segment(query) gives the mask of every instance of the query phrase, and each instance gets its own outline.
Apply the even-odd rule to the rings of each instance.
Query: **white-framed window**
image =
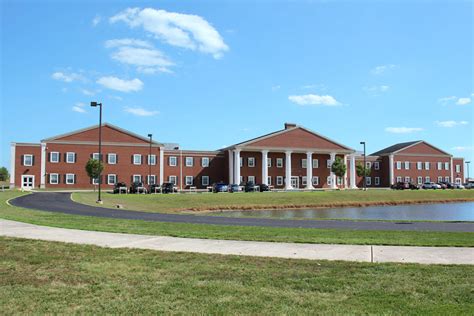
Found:
[[[448,176],[445,177],[445,182],[449,183],[450,181],[450,177]]]
[[[404,164],[404,168],[405,170],[409,170],[410,168],[410,162],[409,161],[405,161]]]
[[[456,178],[455,181],[456,184],[461,184],[461,178]]]
[[[444,169],[446,170],[450,170],[450,163],[449,162],[445,162],[444,165]]]
[[[366,169],[371,169],[371,162],[366,162]]]
[[[305,186],[307,185],[307,178],[308,177],[304,176],[302,178],[302,185]]]
[[[396,164],[396,168],[397,170],[401,170],[402,166],[402,162],[401,161],[397,161]]]
[[[379,186],[380,184],[380,177],[374,177],[374,182],[375,186]]]
[[[59,174],[55,173],[51,173],[50,175],[49,173],[49,183],[52,184],[58,184],[59,182]]]
[[[202,176],[201,179],[201,185],[204,186],[208,186],[209,184],[209,176]]]
[[[170,156],[168,159],[169,166],[177,166],[177,157],[175,156]]]
[[[267,165],[268,167],[272,167],[272,159],[271,158],[267,158]]]
[[[66,181],[65,182],[70,185],[75,183],[75,174],[73,174],[67,173],[65,177]]]
[[[374,164],[374,170],[380,170],[380,163],[377,161],[375,161]]]
[[[23,157],[23,165],[26,166],[32,166],[33,164],[33,155],[31,154],[25,154]]]
[[[255,158],[253,157],[248,157],[248,167],[255,167]]]
[[[244,177],[242,176],[240,176],[240,180],[239,184],[242,184],[244,181]]]
[[[76,159],[76,155],[75,152],[67,152],[66,155],[66,163],[75,163]]]
[[[371,177],[366,177],[366,185],[370,186],[371,184]]]
[[[276,158],[276,164],[277,168],[282,168],[283,166],[283,158]]]
[[[240,157],[240,167],[243,167],[243,157]]]
[[[312,159],[312,167],[315,168],[319,168],[319,160],[317,159]]]
[[[60,156],[59,152],[50,152],[50,162],[53,163],[58,163],[60,158]]]
[[[148,155],[148,165],[156,165],[156,155],[154,154],[150,155]]]
[[[402,182],[402,177],[401,176],[397,176],[396,179],[397,184],[398,182]]]
[[[461,165],[457,164],[456,166],[455,164],[455,169],[456,173],[462,172],[461,171]]]
[[[177,176],[171,175],[169,176],[168,177],[168,182],[173,184],[176,185],[177,183]]]
[[[133,154],[133,164],[136,165],[141,165],[142,163],[142,155],[140,154]]]
[[[194,180],[193,176],[186,176],[185,179],[185,184],[186,186],[190,186],[193,185],[194,181]]]
[[[411,178],[409,177],[405,177],[405,183],[411,183]]]
[[[278,186],[282,186],[283,184],[283,176],[277,176],[276,179],[276,185]]]
[[[422,170],[422,162],[417,162],[417,170]]]
[[[269,186],[272,185],[272,178],[273,177],[269,176],[267,178],[267,183]]]
[[[209,167],[209,157],[202,157],[201,160],[201,166],[204,167]]]
[[[313,186],[318,186],[319,184],[319,177],[317,176],[313,176],[312,178],[312,182]]]
[[[116,164],[117,162],[117,154],[115,153],[109,153],[107,156],[107,160],[108,164]]]
[[[342,185],[342,177],[336,177],[337,186],[338,185]]]
[[[156,175],[147,175],[147,184],[150,185],[156,184]]]
[[[442,162],[437,162],[437,170],[442,170],[442,166],[443,168],[442,164],[443,166]]]
[[[307,168],[307,159],[301,159],[301,167],[303,168]]]
[[[132,178],[132,182],[142,182],[142,176],[140,175],[133,175]]]
[[[98,185],[99,183],[99,178],[92,178],[92,184],[94,185]]]
[[[425,182],[431,182],[430,176],[426,176],[425,178]]]
[[[194,163],[194,158],[192,157],[186,157],[185,160],[185,166],[188,167],[193,167]]]
[[[430,162],[425,162],[425,170],[430,170]]]
[[[422,183],[423,185],[423,178],[420,176],[418,176],[417,179],[417,184],[421,185]]]
[[[327,185],[330,186],[332,185],[332,178],[333,177],[329,176],[327,178]]]
[[[327,159],[327,168],[331,168],[332,164],[332,163],[331,159]]]
[[[93,153],[92,155],[92,159],[97,160],[99,160],[100,156],[99,153]]]
[[[438,183],[443,181],[443,177],[442,176],[438,176]]]
[[[255,182],[255,176],[248,176],[248,182],[256,183]]]
[[[116,174],[108,174],[107,177],[107,184],[109,185],[113,185],[117,182],[117,178]]]

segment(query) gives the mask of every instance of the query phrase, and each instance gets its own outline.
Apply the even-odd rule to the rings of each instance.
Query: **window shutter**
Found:
[[[116,164],[118,164],[119,160],[119,155],[117,154],[115,154],[116,160]]]
[[[76,153],[73,153],[74,161],[75,164],[76,162]]]
[[[104,155],[106,156],[106,160],[107,164],[109,161],[108,157],[109,159],[109,154]]]
[[[36,156],[32,155],[32,166],[36,165],[35,164],[35,157]]]
[[[47,154],[48,158],[48,162],[51,162],[51,157],[52,153],[50,151],[48,155]]]
[[[73,178],[73,183],[76,184],[76,176],[74,173]]]
[[[21,161],[20,162],[21,166],[24,166],[24,155],[21,155],[20,158]]]
[[[58,184],[61,183],[60,178],[61,178],[59,173],[57,178],[58,180]]]
[[[58,163],[61,162],[61,155],[58,151]]]
[[[131,158],[131,162],[133,165],[134,161],[134,156],[132,153]]]

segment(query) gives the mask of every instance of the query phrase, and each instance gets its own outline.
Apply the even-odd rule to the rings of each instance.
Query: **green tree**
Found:
[[[371,169],[368,168],[364,168],[363,164],[359,163],[358,163],[356,167],[356,172],[359,177],[366,177],[370,176],[371,172]]]
[[[90,158],[86,164],[85,169],[89,177],[93,179],[98,178],[99,178],[99,176],[102,172],[104,167],[101,161],[94,159]]]
[[[344,163],[343,159],[339,158],[341,157],[336,157],[336,158],[332,164],[331,169],[334,174],[341,179],[343,179],[347,169],[346,165]],[[343,183],[343,181],[340,182]]]
[[[6,181],[8,180],[10,176],[8,171],[6,167],[1,167],[0,170],[0,181]]]

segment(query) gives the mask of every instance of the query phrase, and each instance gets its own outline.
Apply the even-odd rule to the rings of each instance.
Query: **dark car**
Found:
[[[398,182],[394,184],[390,187],[393,189],[398,190],[402,190],[409,189],[409,184],[404,182]]]
[[[228,185],[223,183],[216,183],[213,185],[212,192],[216,193],[221,192],[228,192]]]
[[[270,189],[268,185],[264,184],[260,184],[259,186],[260,188],[260,192],[263,192],[270,191]]]
[[[149,188],[148,193],[152,194],[153,193],[160,193],[161,191],[161,186],[158,184],[153,184],[149,186]]]
[[[443,185],[448,189],[454,189],[455,187],[453,183],[447,182],[440,182],[439,184]]]
[[[172,193],[177,192],[177,191],[173,183],[169,182],[164,182],[161,187],[161,192],[166,194],[168,193]]]
[[[117,182],[114,186],[113,193],[115,194],[126,193],[128,192],[126,183],[122,182]]]
[[[409,189],[414,190],[419,190],[420,188],[419,186],[413,183],[409,183]]]
[[[130,188],[129,192],[132,193],[146,193],[147,191],[143,183],[144,182],[133,182]]]
[[[228,189],[230,193],[240,192],[241,190],[239,185],[237,184],[232,184],[228,186]]]
[[[437,184],[441,186],[441,189],[447,189],[448,188],[446,184],[443,182],[438,182]]]
[[[254,192],[258,190],[258,186],[256,185],[252,182],[248,182],[245,184],[244,191],[247,192]]]

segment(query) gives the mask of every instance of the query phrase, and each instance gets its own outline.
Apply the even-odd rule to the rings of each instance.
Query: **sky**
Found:
[[[102,102],[104,121],[145,136],[152,132],[156,141],[179,143],[182,149],[214,150],[281,129],[286,121],[299,124],[360,151],[360,141],[366,141],[369,154],[398,142],[424,140],[458,157],[474,161],[473,6],[473,1],[180,1],[23,1],[1,0],[1,116],[0,165],[10,167],[10,142],[37,142],[41,139],[98,124],[98,109],[89,107],[91,101]]]

